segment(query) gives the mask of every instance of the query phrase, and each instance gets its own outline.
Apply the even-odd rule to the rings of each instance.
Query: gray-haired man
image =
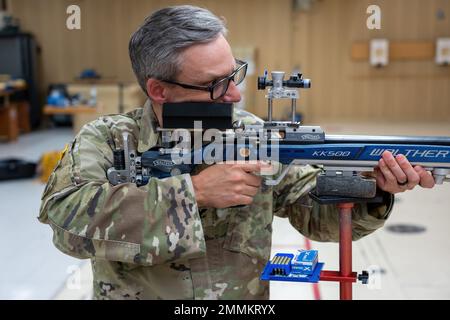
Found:
[[[235,58],[225,37],[226,31],[223,22],[207,10],[191,6],[178,6],[155,11],[131,37],[129,48],[133,69],[142,88],[150,99],[143,108],[124,115],[106,116],[84,126],[70,146],[50,178],[43,195],[39,220],[53,227],[55,247],[71,256],[92,259],[95,299],[266,299],[270,296],[268,284],[259,280],[262,269],[270,256],[273,215],[287,217],[295,228],[311,239],[322,241],[338,241],[338,217],[334,206],[317,206],[306,196],[315,183],[315,177],[319,169],[308,166],[291,170],[281,184],[273,188],[261,184],[261,179],[253,173],[260,171],[260,164],[211,165],[193,175],[185,174],[163,179],[151,178],[146,186],[138,187],[133,184],[110,185],[106,178],[106,172],[113,162],[113,149],[122,147],[122,132],[127,131],[136,142],[138,151],[143,152],[160,143],[160,135],[155,129],[161,121],[162,104],[166,102],[201,101],[238,102],[241,97],[237,85],[245,78],[246,64]],[[433,187],[435,181],[420,167],[413,168],[405,158],[395,159],[388,152],[380,163],[377,180],[380,188],[392,194],[417,186]],[[392,207],[393,199],[392,195],[387,203],[376,207],[356,206],[353,216],[353,236],[355,240],[371,233],[383,225]],[[255,116],[246,113],[235,115],[249,121],[260,121]],[[410,185],[402,186],[396,182],[406,180]],[[248,205],[239,209],[235,205]]]

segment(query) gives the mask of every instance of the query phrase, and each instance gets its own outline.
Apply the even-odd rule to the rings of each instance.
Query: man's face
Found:
[[[195,45],[188,48],[182,53],[182,59],[181,70],[175,81],[187,84],[201,86],[206,86],[211,84],[215,80],[223,78],[231,74],[236,67],[235,60],[232,54],[230,46],[224,37],[221,34],[217,39],[209,43]],[[167,102],[202,101],[211,101],[210,92],[183,88],[176,85],[169,85],[167,97]],[[214,101],[219,102],[227,102],[232,103],[241,101],[240,91],[231,80],[226,95]]]

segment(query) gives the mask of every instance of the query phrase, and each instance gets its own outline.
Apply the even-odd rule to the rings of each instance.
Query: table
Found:
[[[98,109],[97,110],[97,106],[79,105],[74,105],[65,107],[61,107],[49,105],[45,105],[43,111],[45,115],[71,115],[83,113],[97,113]]]
[[[72,105],[65,107],[61,107],[49,105],[45,105],[43,111],[44,115],[48,116],[53,115],[70,115],[74,116],[73,119],[73,124],[74,134],[76,134],[79,128],[78,122],[80,117],[82,118],[87,116],[90,118],[97,118],[100,113],[101,113],[103,108],[101,103],[96,103],[98,104],[94,106],[86,105]],[[46,118],[46,122],[48,122],[48,118]]]

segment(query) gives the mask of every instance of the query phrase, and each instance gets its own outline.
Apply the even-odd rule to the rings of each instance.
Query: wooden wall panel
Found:
[[[292,10],[292,0],[196,0],[189,3],[206,7],[218,15],[226,17],[230,42],[233,47],[253,47],[256,51],[257,60],[256,73],[261,74],[265,68],[269,70],[302,71],[305,76],[312,79],[312,89],[302,91],[302,97],[298,109],[304,113],[306,121],[318,123],[323,120],[355,120],[396,121],[401,120],[450,121],[450,68],[438,67],[431,60],[421,61],[397,61],[382,69],[374,69],[366,62],[356,62],[351,59],[351,45],[358,41],[368,41],[372,38],[385,37],[394,41],[429,41],[442,36],[450,37],[450,0],[316,0],[310,11],[300,12]],[[82,69],[93,67],[110,80],[135,81],[128,57],[128,41],[131,34],[149,13],[156,9],[169,5],[187,3],[179,0],[9,0],[9,6],[13,14],[20,19],[23,29],[34,33],[42,47],[43,86],[52,82],[71,82]],[[69,4],[78,4],[82,11],[82,30],[70,31],[65,28],[66,9]],[[371,4],[380,5],[382,12],[382,30],[370,30],[366,28],[366,8]],[[247,108],[264,118],[266,114],[266,104],[263,92],[254,91],[256,104]],[[288,102],[275,106],[275,116],[280,117],[288,111]],[[435,17],[439,7],[446,14],[445,18],[440,20]]]
[[[394,41],[434,41],[436,37],[450,36],[450,1],[393,0],[387,1],[349,0],[342,1],[334,0],[324,0],[316,2],[311,11],[297,13],[294,19],[298,25],[303,19],[302,28],[293,28],[295,47],[300,54],[293,56],[292,64],[306,65],[305,75],[312,78],[312,89],[307,94],[309,99],[305,108],[307,120],[318,122],[325,119],[334,120],[342,119],[349,120],[359,119],[378,121],[450,121],[450,68],[436,66],[432,60],[394,61],[386,68],[378,69],[370,67],[368,62],[356,62],[351,60],[351,45],[358,41],[368,41],[373,38],[384,37]],[[366,28],[366,8],[371,4],[378,4],[382,11],[382,30],[370,30]],[[446,18],[442,20],[435,18],[439,7],[445,12]],[[309,46],[307,50],[298,50],[300,43]]]
[[[44,87],[49,83],[60,82],[71,82],[84,68],[94,68],[105,77],[114,81],[135,81],[128,56],[128,43],[130,36],[142,22],[146,16],[156,9],[170,5],[185,4],[186,1],[112,0],[11,0],[9,6],[13,14],[21,20],[22,28],[34,33],[42,47],[42,55]],[[261,74],[266,66],[270,69],[286,69],[290,67],[291,0],[231,0],[225,1],[201,0],[188,2],[191,4],[206,7],[218,15],[225,17],[229,31],[229,39],[232,47],[254,47],[257,53],[257,61],[256,72]],[[69,30],[64,26],[67,17],[66,8],[71,4],[78,4],[81,9],[81,30]],[[247,84],[253,88],[252,94],[256,96],[250,101],[256,101],[255,106],[249,106],[249,110],[263,116],[267,113],[263,92],[256,93],[256,84]]]

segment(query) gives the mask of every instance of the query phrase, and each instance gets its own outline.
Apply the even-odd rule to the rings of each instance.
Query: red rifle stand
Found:
[[[340,283],[340,300],[352,300],[352,284],[358,280],[360,280],[363,284],[367,284],[368,280],[368,274],[365,270],[359,275],[355,272],[352,271],[352,210],[356,202],[357,203],[382,203],[383,199],[382,195],[378,195],[374,198],[369,199],[345,197],[333,196],[317,196],[312,190],[309,194],[312,199],[320,204],[336,204],[339,210],[339,271],[334,271],[322,270],[320,277],[320,281],[335,281]]]
[[[340,229],[339,234],[339,271],[336,276],[330,278],[333,272],[331,271],[322,271],[320,280],[327,281],[339,281],[340,289],[340,300],[352,300],[352,283],[356,282],[357,276],[356,272],[352,272],[352,208],[354,207],[354,203],[341,203],[337,205],[339,212],[339,225]]]

